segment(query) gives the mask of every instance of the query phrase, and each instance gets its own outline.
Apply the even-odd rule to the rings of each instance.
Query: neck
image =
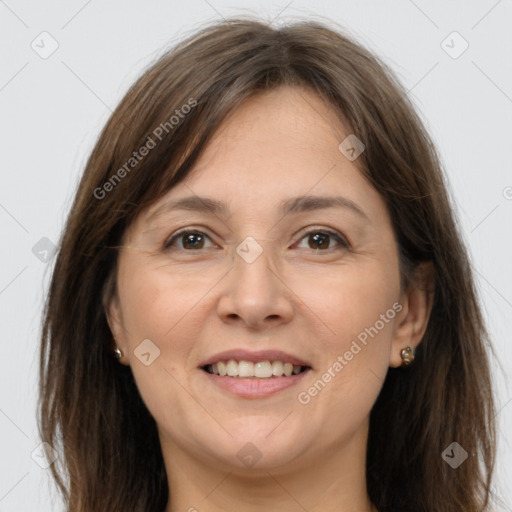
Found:
[[[244,512],[260,512],[264,510],[278,510],[282,512],[296,512],[301,509],[310,512],[377,512],[370,502],[366,490],[366,474],[365,469],[367,428],[362,429],[342,446],[332,447],[320,454],[316,454],[315,460],[294,461],[286,466],[266,470],[253,467],[250,471],[210,464],[192,457],[167,440],[162,439],[162,446],[169,484],[170,498],[165,512],[224,512],[228,510],[239,510],[242,503]]]

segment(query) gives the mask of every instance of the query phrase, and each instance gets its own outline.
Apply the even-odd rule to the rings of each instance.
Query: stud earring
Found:
[[[114,354],[116,358],[116,359],[120,360],[122,358],[123,354],[119,347],[116,346],[115,351],[114,349]]]
[[[412,347],[408,346],[407,347],[401,350],[402,366],[407,366],[413,362],[415,357],[415,351]]]

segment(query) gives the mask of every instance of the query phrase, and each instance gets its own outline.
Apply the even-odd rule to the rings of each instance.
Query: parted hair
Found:
[[[495,412],[489,368],[491,346],[482,315],[468,253],[461,236],[440,157],[405,88],[384,61],[355,40],[343,28],[315,20],[301,20],[276,27],[248,15],[208,24],[183,39],[152,62],[126,93],[106,123],[87,160],[61,237],[44,308],[40,354],[38,418],[40,437],[58,451],[59,455],[50,472],[69,512],[133,512],[164,511],[169,498],[167,478],[155,421],[141,398],[130,368],[121,364],[112,356],[113,340],[106,316],[105,303],[116,289],[117,254],[126,229],[139,213],[185,178],[223,120],[255,93],[285,86],[309,89],[325,100],[366,147],[355,163],[386,202],[398,244],[402,287],[410,284],[421,263],[430,262],[436,274],[433,304],[427,328],[412,365],[405,368],[390,368],[371,412],[366,464],[367,492],[380,512],[481,512],[489,509],[495,454]],[[442,453],[455,440],[469,455],[456,470],[443,460]],[[154,143],[144,157],[129,161],[150,139]]]

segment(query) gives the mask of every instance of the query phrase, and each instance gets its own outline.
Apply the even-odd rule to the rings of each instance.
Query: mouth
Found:
[[[236,349],[218,353],[201,362],[199,368],[210,384],[216,389],[223,393],[245,399],[261,399],[277,394],[295,386],[313,370],[309,362],[284,351],[276,350],[261,350],[257,352],[243,349]]]
[[[202,366],[201,369],[209,374],[224,377],[228,377],[238,379],[259,379],[264,380],[285,377],[289,377],[301,374],[311,369],[309,365],[298,365],[288,361],[276,360],[271,361],[269,360],[259,361],[239,360],[230,359],[228,360],[220,361]]]

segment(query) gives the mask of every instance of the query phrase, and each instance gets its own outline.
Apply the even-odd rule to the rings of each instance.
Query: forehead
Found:
[[[347,135],[347,131],[332,105],[328,104],[320,97],[307,89],[292,87],[281,87],[254,95],[228,116],[218,129],[195,169],[199,170],[205,165],[210,165],[212,159],[222,157],[224,163],[229,162],[232,157],[238,163],[240,159],[245,160],[245,165],[250,165],[249,156],[255,158],[254,163],[273,161],[282,163],[283,169],[294,164],[298,168],[303,166],[296,165],[305,158],[309,161],[314,158],[316,168],[334,162],[333,156],[338,158],[339,144]]]
[[[216,132],[187,177],[148,209],[146,219],[152,218],[167,205],[180,201],[201,210],[201,200],[190,200],[194,196],[207,197],[227,205],[223,212],[226,217],[232,211],[249,210],[254,215],[270,211],[283,214],[285,210],[292,211],[299,203],[292,204],[292,198],[308,196],[338,196],[338,202],[352,203],[370,217],[382,215],[383,201],[378,193],[369,183],[359,169],[356,161],[351,161],[339,150],[339,145],[349,134],[333,107],[311,91],[299,88],[282,87],[253,96],[227,117]],[[203,211],[213,210],[214,206],[203,201]],[[222,206],[217,205],[217,213],[221,213]]]

